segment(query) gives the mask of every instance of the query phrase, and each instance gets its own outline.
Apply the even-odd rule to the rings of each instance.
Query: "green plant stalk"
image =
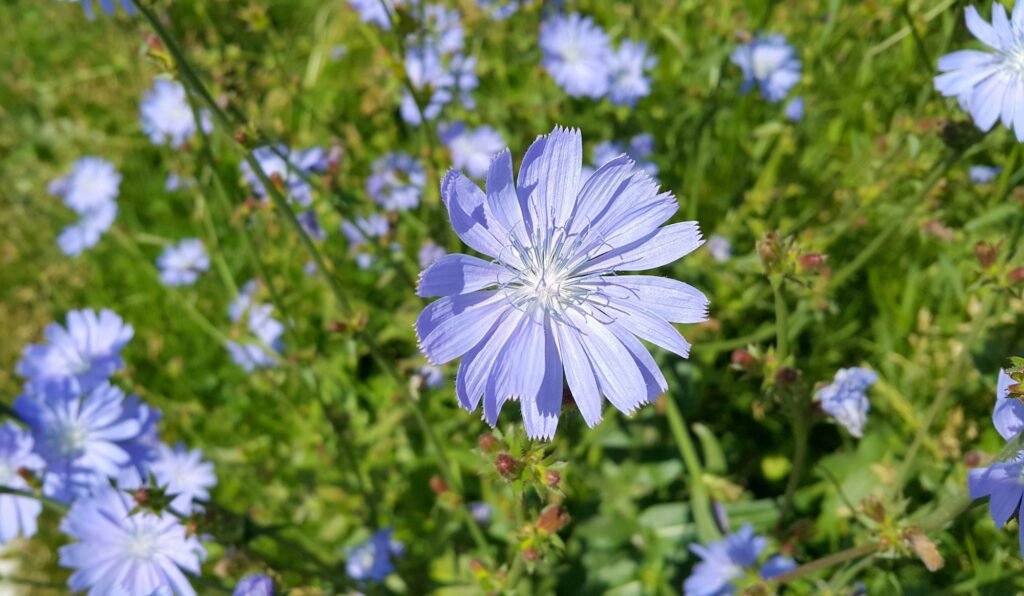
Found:
[[[807,460],[809,432],[806,409],[801,407],[801,404],[795,403],[790,406],[790,416],[794,437],[794,455],[783,499],[783,506],[777,523],[780,527],[786,520],[793,508],[795,492],[799,486]]]
[[[783,294],[782,287],[784,282],[780,276],[776,275],[770,275],[770,281],[773,292],[775,315],[776,358],[780,365],[784,363],[788,355],[788,315],[787,308]]]
[[[24,497],[37,500],[46,508],[57,513],[62,515],[66,514],[68,510],[68,506],[47,496],[31,491],[17,489],[2,485],[0,485],[0,494]]]
[[[246,150],[244,158],[266,189],[276,208],[289,223],[295,232],[341,308],[347,315],[352,312],[351,305],[318,249],[301,225],[286,199],[272,182],[250,152]],[[215,101],[194,70],[175,40],[150,7],[144,3],[136,2],[137,7],[153,28],[174,59],[180,72],[191,90],[196,93],[223,129],[229,131],[237,127]],[[407,385],[391,364],[384,359],[375,339],[359,329],[359,338],[365,343],[371,356],[380,368],[394,378],[423,433],[435,454],[439,469],[445,482],[461,493],[461,484],[453,474],[446,455],[440,445],[419,404],[409,392]],[[466,507],[461,506],[456,509],[477,545],[488,557],[492,556],[490,546]]]
[[[691,497],[691,508],[700,541],[705,544],[722,537],[713,519],[710,498],[703,480],[703,470],[697,453],[686,426],[685,421],[674,399],[667,393],[664,397],[666,405],[666,413],[671,431],[678,446],[688,474]]]
[[[850,548],[807,563],[776,577],[771,581],[783,584],[851,560],[856,559],[862,556],[869,555],[881,550],[882,546],[878,543],[871,543]]]

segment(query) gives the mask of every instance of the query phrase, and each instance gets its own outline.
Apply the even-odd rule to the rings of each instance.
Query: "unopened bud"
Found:
[[[532,548],[528,548],[522,551],[522,557],[528,562],[536,562],[539,558],[539,553],[536,549]]]
[[[819,271],[823,265],[827,257],[819,253],[808,253],[800,256],[798,262],[801,268],[805,271]]]
[[[338,333],[344,332],[348,327],[348,323],[341,321],[331,321],[329,324],[329,329],[331,332]]]
[[[558,487],[560,483],[561,479],[559,472],[552,470],[550,470],[545,473],[545,480],[546,484],[550,487]]]
[[[479,437],[478,442],[478,447],[486,453],[492,452],[497,446],[497,441],[494,436],[489,433],[485,433]]]
[[[270,175],[270,181],[276,188],[280,190],[284,190],[285,186],[284,179],[280,173],[275,172]]]
[[[744,349],[735,349],[731,356],[731,363],[735,366],[742,369],[748,369],[756,364],[756,359],[750,352]]]
[[[242,130],[238,130],[234,136],[234,140],[238,143],[243,144],[247,143],[248,139],[247,134]]]
[[[25,481],[31,485],[35,482],[36,478],[35,473],[31,470],[25,467],[19,467],[17,470],[17,475]]]
[[[520,462],[506,453],[501,453],[496,457],[495,464],[495,468],[502,477],[509,479],[518,476],[520,469]]]
[[[556,533],[568,524],[570,518],[567,512],[559,506],[550,506],[541,513],[536,524],[538,530],[552,534]]]
[[[883,522],[886,517],[885,509],[881,501],[875,498],[867,498],[862,503],[862,510],[867,517],[878,523]]]
[[[983,269],[987,269],[995,262],[998,257],[998,246],[983,241],[979,241],[974,246],[974,253],[979,263]]]
[[[788,385],[797,381],[799,377],[799,371],[790,367],[782,366],[776,371],[775,378],[776,383],[780,385]]]
[[[1018,267],[1010,271],[1007,278],[1010,283],[1016,285],[1024,283],[1024,267]]]
[[[429,481],[429,485],[432,491],[439,495],[446,493],[448,491],[448,487],[444,480],[437,476],[432,476]]]
[[[965,454],[964,459],[964,465],[970,468],[978,467],[981,463],[981,458],[980,454],[974,451],[972,451]]]
[[[140,506],[145,506],[151,499],[151,492],[146,488],[140,488],[135,490],[133,494],[133,498],[136,504]]]

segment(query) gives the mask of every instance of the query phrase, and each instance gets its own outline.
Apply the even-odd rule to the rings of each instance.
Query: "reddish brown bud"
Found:
[[[136,504],[143,506],[149,502],[151,498],[151,494],[149,490],[145,488],[140,488],[135,490],[133,494],[133,498]]]
[[[999,247],[996,245],[981,241],[974,244],[974,253],[979,263],[983,269],[987,269],[995,262],[998,257]]]
[[[433,492],[439,495],[446,493],[448,491],[448,487],[444,480],[437,476],[432,476],[429,481],[429,486]]]
[[[818,271],[823,265],[827,257],[819,253],[808,253],[800,256],[798,262],[801,268],[805,271]]]
[[[28,483],[32,484],[36,477],[33,471],[27,468],[23,467],[18,467],[17,472],[18,476]]]
[[[507,478],[511,478],[517,476],[520,470],[520,462],[506,453],[501,453],[497,455],[495,462],[495,468],[502,477]]]
[[[965,466],[971,468],[979,466],[981,463],[981,457],[979,453],[972,451],[965,454],[964,458],[964,462]]]
[[[538,530],[549,533],[556,533],[568,524],[570,518],[567,512],[559,506],[550,506],[541,513],[536,524]]]
[[[1024,386],[1020,383],[1015,383],[1010,385],[1007,389],[1010,394],[1018,396],[1024,396]]]
[[[731,360],[732,364],[742,369],[748,369],[756,364],[756,359],[750,352],[744,349],[737,349],[732,353]]]
[[[329,324],[329,330],[335,333],[340,333],[345,331],[348,327],[348,323],[341,321],[331,321]]]
[[[528,562],[536,562],[539,558],[539,553],[536,549],[532,548],[528,548],[522,551],[522,557]]]
[[[1015,284],[1015,285],[1024,283],[1024,267],[1018,267],[1010,271],[1008,275],[1008,280],[1011,284]]]
[[[474,573],[480,573],[486,570],[482,562],[479,559],[475,558],[470,561],[469,567],[470,565],[470,570]]]
[[[160,52],[164,51],[164,46],[158,36],[154,34],[147,34],[146,37],[146,43],[149,48],[151,52]]]
[[[561,481],[561,477],[558,471],[549,470],[545,474],[545,481],[548,486],[553,487],[558,487]]]
[[[478,447],[486,453],[492,452],[497,446],[497,441],[494,436],[488,433],[485,433],[479,437],[478,442]]]
[[[247,134],[242,130],[238,130],[234,135],[234,140],[241,144],[245,144],[248,139]]]
[[[783,366],[776,371],[775,378],[776,383],[780,385],[786,385],[791,384],[797,381],[799,377],[799,371],[790,367]]]

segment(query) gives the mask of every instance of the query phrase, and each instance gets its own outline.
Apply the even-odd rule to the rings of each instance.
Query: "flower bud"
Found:
[[[522,554],[523,558],[528,562],[534,562],[538,560],[540,555],[536,549],[532,548],[528,548],[524,550],[523,549]]]
[[[995,262],[998,257],[998,246],[983,241],[979,241],[974,246],[974,251],[976,258],[983,269],[987,269]]]
[[[548,486],[554,488],[558,487],[560,483],[561,479],[559,472],[552,470],[548,470],[545,474],[545,481]]]
[[[819,253],[806,253],[799,257],[798,261],[800,268],[804,271],[810,272],[819,271],[824,264],[827,257]]]
[[[479,437],[478,442],[478,447],[486,453],[492,452],[497,446],[497,441],[494,436],[488,433],[485,433]]]
[[[237,143],[242,144],[246,144],[248,140],[247,134],[242,130],[238,130],[234,135],[234,139]]]
[[[329,324],[329,329],[331,332],[338,333],[344,332],[348,327],[348,323],[341,321],[331,321]]]
[[[862,509],[865,515],[877,523],[882,523],[886,517],[886,513],[883,504],[877,498],[869,497],[862,502]]]
[[[152,495],[149,489],[145,488],[137,488],[133,493],[133,498],[136,504],[140,506],[145,506],[150,502]]]
[[[444,480],[437,475],[431,477],[429,481],[429,485],[432,491],[436,494],[441,495],[448,492],[448,487]]]
[[[1024,267],[1018,267],[1010,271],[1007,278],[1010,283],[1014,285],[1018,285],[1024,283]]]
[[[782,366],[776,371],[775,378],[776,384],[781,385],[788,385],[796,382],[799,378],[799,371],[790,367]]]
[[[746,370],[752,368],[757,362],[756,358],[748,351],[744,349],[735,349],[731,356],[731,364],[738,368]]]
[[[497,455],[495,462],[495,467],[499,474],[506,479],[510,479],[518,476],[521,466],[520,462],[508,454],[503,452]]]
[[[536,524],[538,530],[552,534],[556,533],[568,524],[570,518],[567,512],[559,506],[549,506],[541,513]]]

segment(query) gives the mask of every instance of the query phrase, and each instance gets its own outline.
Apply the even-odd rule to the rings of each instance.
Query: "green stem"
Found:
[[[66,514],[68,510],[68,506],[47,496],[31,491],[17,489],[2,485],[0,485],[0,494],[25,497],[40,501],[44,507],[62,515]]]
[[[666,405],[666,413],[671,431],[679,448],[681,456],[687,469],[691,495],[691,508],[700,541],[705,544],[721,537],[720,533],[712,518],[710,498],[703,480],[703,470],[694,445],[687,429],[685,421],[674,399],[667,393],[664,397]]]
[[[781,277],[776,275],[771,275],[770,280],[773,292],[775,312],[776,358],[780,365],[784,364],[788,354],[788,339],[787,308],[782,289],[783,281]]]
[[[786,520],[793,508],[793,503],[796,490],[799,486],[806,463],[808,454],[808,441],[809,435],[807,422],[806,409],[799,404],[793,404],[790,414],[794,438],[794,456],[783,499],[783,505],[778,522],[780,527]]]
[[[776,577],[772,581],[780,583],[786,583],[831,567],[881,550],[881,543],[871,543],[850,548],[807,563]]]

